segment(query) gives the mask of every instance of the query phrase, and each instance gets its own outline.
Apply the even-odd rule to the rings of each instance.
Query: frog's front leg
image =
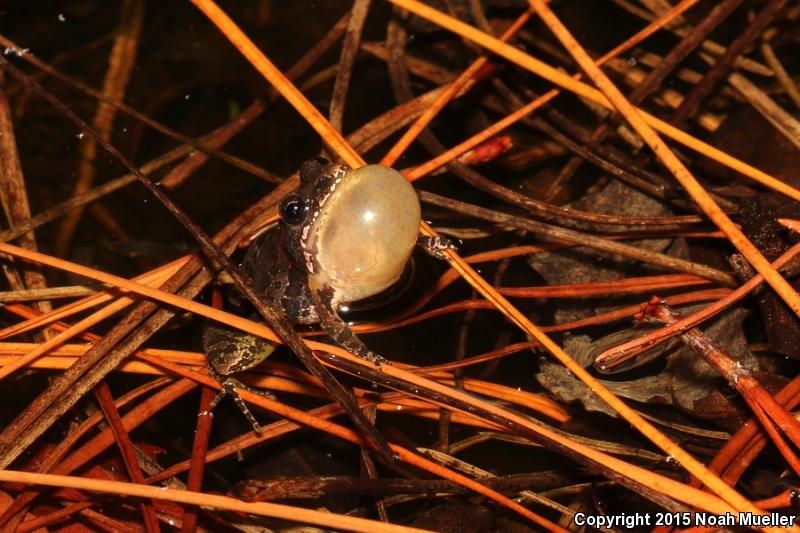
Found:
[[[340,317],[334,308],[333,302],[334,290],[328,286],[309,289],[323,330],[331,337],[334,342],[356,356],[379,365],[388,361],[369,349],[352,330],[348,324]]]
[[[434,258],[445,261],[451,260],[447,254],[448,250],[455,250],[457,249],[454,243],[446,237],[437,235],[432,237],[430,236],[420,234],[417,239],[417,245]]]
[[[252,427],[253,431],[257,434],[261,434],[261,426],[244,400],[236,389],[242,389],[262,395],[271,399],[276,399],[272,394],[248,386],[237,379],[229,376],[224,376],[216,372],[211,364],[207,365],[209,373],[220,385],[220,389],[215,396],[210,404],[209,411],[213,413],[216,406],[226,395],[232,398]]]

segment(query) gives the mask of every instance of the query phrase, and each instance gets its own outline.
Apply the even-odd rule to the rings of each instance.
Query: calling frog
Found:
[[[369,165],[356,169],[320,158],[313,158],[302,165],[299,172],[300,187],[284,198],[279,207],[280,220],[277,227],[248,248],[242,267],[256,289],[263,292],[268,302],[292,323],[305,325],[318,323],[335,342],[355,355],[379,364],[385,360],[367,348],[338,314],[341,306],[381,293],[400,279],[416,244],[438,259],[447,259],[447,250],[454,247],[446,238],[419,235],[421,215],[419,199],[412,185],[397,171],[380,165]],[[244,388],[260,394],[269,394],[246,386],[233,377],[236,373],[252,368],[270,355],[274,347],[271,343],[247,334],[217,326],[208,326],[204,331],[203,342],[208,361],[209,371],[223,386],[213,405],[226,394],[230,394],[257,430],[258,424],[233,387]]]

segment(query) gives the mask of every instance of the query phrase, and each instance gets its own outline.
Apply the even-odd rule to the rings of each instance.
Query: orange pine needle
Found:
[[[424,533],[426,530],[402,526],[356,517],[306,509],[299,507],[263,502],[249,503],[233,498],[219,495],[114,481],[9,470],[0,470],[0,481],[6,482],[67,488],[129,496],[170,501],[179,503],[271,517],[297,522],[317,525],[328,528],[369,533],[373,532],[400,533]]]
[[[488,55],[483,55],[476,60],[455,80],[442,91],[431,106],[424,111],[383,158],[380,163],[386,166],[392,166],[397,161],[416,138],[433,120],[444,107],[461,91],[467,87],[469,82],[473,79],[489,60]],[[530,9],[522,14],[503,34],[499,39],[504,42],[511,38],[532,16],[534,10]]]

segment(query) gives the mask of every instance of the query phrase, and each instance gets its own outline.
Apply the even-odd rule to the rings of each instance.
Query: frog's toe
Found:
[[[420,235],[417,240],[417,244],[430,255],[437,259],[445,261],[449,261],[448,251],[457,249],[456,245],[449,238],[437,235],[432,237],[430,236]]]
[[[391,361],[371,351],[369,351],[365,358],[372,362],[378,369],[384,364],[391,364]]]

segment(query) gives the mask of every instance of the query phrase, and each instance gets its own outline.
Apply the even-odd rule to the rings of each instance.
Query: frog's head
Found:
[[[376,294],[387,288],[401,276],[416,243],[420,220],[420,207],[418,198],[413,188],[401,174],[390,168],[378,165],[368,165],[354,170],[343,164],[333,164],[322,158],[315,158],[304,163],[300,170],[301,186],[282,201],[280,212],[288,251],[296,263],[308,272],[310,286],[332,288],[337,302],[350,302]]]

